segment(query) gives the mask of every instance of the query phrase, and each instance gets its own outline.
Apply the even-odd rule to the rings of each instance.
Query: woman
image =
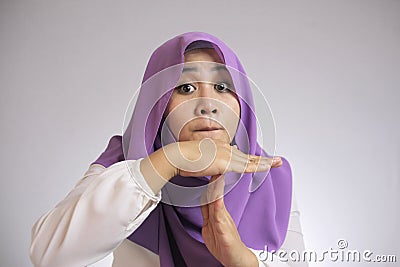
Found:
[[[211,35],[199,32],[190,32],[175,37],[162,45],[153,53],[148,63],[133,114],[123,136],[113,136],[104,151],[64,200],[38,220],[32,230],[31,258],[35,266],[85,266],[96,262],[113,252],[114,261],[113,266],[275,266],[264,262],[266,250],[278,250],[282,245],[283,241],[293,239],[298,249],[302,248],[301,232],[292,236],[287,235],[292,197],[292,179],[289,163],[282,157],[270,158],[257,142],[256,121],[252,94],[243,68],[238,58],[223,42]],[[299,232],[298,217],[292,226]]]

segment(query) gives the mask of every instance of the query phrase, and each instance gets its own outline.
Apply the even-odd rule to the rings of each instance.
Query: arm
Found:
[[[107,168],[97,164],[93,164],[74,188],[65,198],[52,209],[40,217],[32,228],[32,237],[30,251],[30,258],[35,266],[85,266],[100,260],[110,253],[126,238],[134,232],[156,206],[162,197],[160,192],[156,195],[150,190],[140,173],[138,165],[141,160],[129,160],[116,163]]]

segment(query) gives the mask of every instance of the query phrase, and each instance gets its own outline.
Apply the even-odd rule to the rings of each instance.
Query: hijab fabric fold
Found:
[[[239,100],[241,110],[240,121],[234,140],[240,150],[248,154],[270,156],[262,149],[257,141],[257,130],[253,96],[243,67],[235,53],[220,40],[214,36],[203,32],[188,32],[170,39],[154,51],[147,65],[138,97],[131,119],[123,135],[116,135],[111,138],[106,149],[94,163],[100,164],[107,168],[117,162],[124,160],[134,160],[146,157],[161,147],[160,129],[163,123],[162,117],[172,92],[179,78],[179,72],[169,70],[173,66],[182,66],[185,51],[206,46],[214,48],[228,68],[237,72],[230,71]],[[282,156],[283,165],[266,172],[240,174],[239,179],[228,173],[235,181],[224,198],[225,205],[236,225],[242,240],[247,246],[256,249],[279,250],[286,236],[291,206],[292,190],[292,175],[289,162]],[[161,267],[184,266],[196,267],[205,266],[222,266],[207,249],[201,235],[203,221],[200,206],[175,206],[161,201],[140,226],[128,239],[150,250],[159,255]],[[173,183],[188,186],[199,186],[208,184],[209,177],[185,177],[177,176],[170,179]],[[162,191],[162,197],[174,197],[168,183]],[[158,79],[152,79],[157,73]]]

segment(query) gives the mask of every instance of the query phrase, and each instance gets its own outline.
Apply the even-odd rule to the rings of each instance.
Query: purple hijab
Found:
[[[179,72],[162,71],[170,67],[184,62],[184,53],[186,48],[195,41],[206,41],[210,43],[220,56],[225,65],[238,71],[231,73],[239,100],[241,111],[240,116],[241,122],[238,127],[234,140],[240,150],[248,154],[270,156],[260,146],[257,141],[256,117],[254,111],[253,96],[242,66],[239,60],[232,50],[216,37],[203,32],[189,32],[177,36],[167,41],[154,51],[148,63],[133,114],[126,130],[122,136],[116,135],[111,138],[106,149],[94,163],[108,167],[117,162],[125,160],[132,160],[146,157],[153,152],[161,147],[160,136],[160,126],[163,122],[162,116],[172,92],[179,78]],[[268,251],[277,250],[281,247],[286,235],[290,213],[292,192],[292,175],[290,166],[286,158],[282,157],[283,165],[268,172],[252,174],[241,174],[240,177],[224,197],[224,202],[236,225],[242,240],[247,246],[256,249],[264,249],[267,245]],[[202,226],[203,222],[200,207],[183,207],[171,205],[161,201],[150,215],[128,239],[150,250],[159,255],[161,266],[222,266],[207,249],[201,235]],[[210,177],[184,177],[176,176],[171,181],[176,184],[183,184],[187,186],[198,186],[207,184]],[[153,80],[150,78],[161,71],[165,72],[161,78]],[[169,192],[162,191],[163,198]]]

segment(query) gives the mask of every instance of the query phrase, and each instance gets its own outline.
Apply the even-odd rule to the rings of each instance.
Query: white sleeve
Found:
[[[300,212],[298,207],[296,197],[294,192],[293,194],[292,203],[287,234],[285,240],[282,245],[280,249],[281,250],[286,252],[286,256],[284,258],[280,258],[277,254],[262,250],[257,250],[250,248],[249,249],[256,255],[259,262],[259,267],[308,267],[308,263],[300,260],[292,261],[289,254],[292,250],[298,251],[301,255],[305,248],[301,227],[300,220]]]
[[[142,159],[118,162],[106,168],[98,164],[92,164],[84,176],[67,196],[52,209],[40,217],[33,226],[31,234],[30,258],[34,266],[71,267],[83,267],[98,261],[108,255],[125,239],[135,231],[154,209],[161,199],[161,190],[156,196],[150,189],[140,171],[139,164]]]

